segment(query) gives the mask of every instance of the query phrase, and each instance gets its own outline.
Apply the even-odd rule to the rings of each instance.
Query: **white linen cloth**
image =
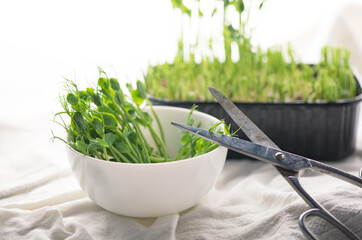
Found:
[[[107,211],[99,207],[84,195],[70,169],[67,162],[63,144],[59,142],[53,144],[48,141],[51,136],[50,114],[42,112],[38,109],[20,109],[20,105],[15,105],[17,110],[12,113],[2,111],[0,118],[0,240],[37,239],[206,239],[304,239],[298,225],[298,218],[301,213],[309,208],[304,202],[272,167],[261,162],[248,160],[228,160],[216,185],[198,205],[181,213],[157,218],[140,219],[121,216]],[[306,60],[313,59],[319,55],[319,47],[326,43],[335,43],[347,45],[353,52],[352,62],[356,68],[362,72],[362,49],[361,4],[346,5],[329,21],[323,21],[291,42],[301,52],[308,53]],[[362,238],[362,192],[359,188],[325,175],[303,172],[301,181],[311,195]],[[357,150],[354,155],[343,161],[332,164],[355,175],[362,165],[362,129],[360,116],[357,143]],[[323,239],[343,239],[339,232],[319,219],[313,219],[309,224],[316,234]],[[1,103],[6,103],[9,98],[12,102],[13,93],[2,90]],[[37,118],[23,113],[37,112]],[[13,110],[14,106],[9,104],[4,109]],[[50,97],[45,94],[36,97]]]
[[[0,149],[1,153],[0,180],[0,239],[123,239],[304,239],[298,225],[298,218],[301,213],[309,208],[276,171],[270,166],[259,161],[245,160],[228,160],[216,185],[198,205],[181,213],[157,218],[140,219],[121,216],[107,211],[99,207],[83,194],[65,159],[64,146],[60,141],[54,144],[48,141],[50,134],[46,118],[40,117],[34,119],[29,127],[19,123],[15,126],[0,124]],[[362,191],[357,187],[325,175],[319,175],[307,171],[302,174],[302,183],[310,194],[362,238]],[[314,218],[310,226],[322,239],[343,239],[342,235],[330,226]],[[362,164],[361,147],[354,155],[345,160],[333,165],[356,175]],[[361,146],[361,132],[359,132],[357,146]],[[44,141],[34,141],[34,136]]]

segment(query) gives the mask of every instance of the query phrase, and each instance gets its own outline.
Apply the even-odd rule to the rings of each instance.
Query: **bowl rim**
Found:
[[[153,166],[159,166],[180,164],[191,161],[196,160],[202,157],[213,154],[215,151],[219,151],[222,149],[226,148],[220,145],[215,149],[209,152],[203,154],[199,156],[183,159],[172,161],[163,162],[151,163],[132,163],[120,162],[108,161],[103,159],[99,159],[94,157],[88,156],[78,151],[73,148],[68,144],[66,144],[66,147],[73,152],[91,161],[95,161],[100,163],[101,164],[113,164],[121,166]],[[184,112],[188,112],[191,110],[189,109],[180,107],[168,106],[151,106],[155,109],[159,108],[162,109],[176,109]],[[209,114],[196,110],[197,114],[205,115],[214,119],[218,122],[220,120]],[[144,109],[147,108],[151,108],[147,105]],[[226,157],[225,155],[225,159],[226,161]]]

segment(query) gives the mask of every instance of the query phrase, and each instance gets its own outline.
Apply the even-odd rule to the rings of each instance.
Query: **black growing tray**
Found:
[[[346,100],[341,100],[331,103],[325,101],[305,103],[306,102],[278,103],[260,103],[238,102],[235,103],[263,132],[283,150],[321,161],[336,161],[345,158],[354,152],[355,148],[359,108],[359,103],[362,99],[362,93],[361,86],[356,76],[357,85],[357,94],[355,98]],[[149,97],[153,105],[164,105],[181,107],[190,109],[194,104],[198,105],[198,110],[214,116],[219,119],[224,119],[227,124],[231,123],[233,132],[239,129],[218,103],[214,102],[188,101],[170,101]],[[229,150],[228,158],[238,159],[246,157],[236,152]],[[239,130],[238,135],[240,138],[250,140]]]

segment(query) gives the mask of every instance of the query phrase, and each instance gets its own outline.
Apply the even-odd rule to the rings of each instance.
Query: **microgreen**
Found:
[[[199,137],[195,136],[195,135],[185,131],[182,131],[184,135],[181,139],[182,144],[175,159],[175,160],[182,159],[186,158],[188,156],[195,157],[203,154],[213,150],[219,146],[214,144],[209,141]],[[208,129],[211,132],[216,132],[232,136],[236,133],[231,134],[230,129],[231,125],[226,125],[223,121],[219,121],[214,124]],[[187,125],[192,126],[194,125],[194,121],[191,116],[193,112],[198,107],[195,104],[191,109],[187,119]],[[195,126],[200,127],[200,122]],[[223,126],[223,128],[220,127]]]
[[[263,52],[260,47],[252,45],[252,31],[247,29],[250,12],[243,0],[237,0],[233,1],[223,0],[223,17],[216,16],[220,8],[215,8],[210,16],[198,13],[204,11],[200,7],[199,0],[186,1],[192,8],[185,7],[183,0],[171,0],[172,6],[182,12],[180,23],[197,21],[196,26],[211,17],[221,21],[223,29],[219,36],[209,39],[200,39],[201,33],[196,32],[196,44],[186,44],[183,32],[188,30],[185,25],[180,26],[181,34],[178,44],[178,50],[172,63],[164,63],[149,67],[144,77],[147,91],[151,96],[167,100],[214,101],[211,95],[207,90],[207,86],[215,87],[230,97],[233,101],[250,102],[282,102],[303,101],[307,102],[318,100],[336,101],[338,99],[346,99],[355,97],[356,91],[356,82],[348,62],[350,53],[346,48],[326,46],[321,50],[321,61],[313,66],[297,63],[297,58],[290,45],[286,50],[279,48],[270,48]],[[205,42],[213,43],[214,39],[223,39],[224,56],[219,58],[211,43],[207,49],[212,55],[202,55],[200,61],[196,61],[195,52],[205,48]],[[231,24],[231,16],[237,16],[239,22],[237,26]],[[265,0],[259,2],[259,9],[263,7]],[[188,36],[193,32],[190,23]],[[231,58],[234,52],[237,56],[237,60]],[[237,46],[234,50],[231,46]]]
[[[139,80],[134,88],[131,83],[126,85],[129,92],[127,95],[123,92],[117,79],[113,78],[108,78],[104,71],[100,69],[100,76],[96,88],[88,88],[84,91],[79,90],[76,84],[68,79],[65,86],[66,94],[60,97],[60,101],[63,111],[55,114],[55,118],[60,118],[61,122],[57,121],[66,131],[68,137],[67,141],[55,136],[54,139],[60,139],[76,150],[86,155],[110,161],[133,163],[145,163],[171,161],[178,160],[191,157],[205,153],[215,149],[218,145],[202,140],[202,143],[197,137],[184,134],[182,138],[182,143],[184,147],[181,148],[182,154],[179,154],[177,158],[172,159],[168,156],[161,124],[154,110],[150,101],[147,97],[144,86]],[[146,140],[143,132],[148,130],[156,146],[154,150]],[[155,131],[152,125],[154,119],[160,130],[160,135]],[[188,124],[192,124],[194,120],[190,117],[195,108],[193,108],[188,117]],[[146,104],[150,107],[151,113],[146,113],[143,108]],[[70,123],[66,123],[63,117],[64,115],[68,117]],[[212,126],[212,131],[220,131],[220,130]]]

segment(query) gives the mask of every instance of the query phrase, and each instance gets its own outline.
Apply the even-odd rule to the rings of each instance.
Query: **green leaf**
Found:
[[[245,7],[243,0],[238,0],[234,2],[234,4],[238,12],[241,13],[244,11]]]
[[[105,141],[109,144],[107,145],[112,145],[116,139],[116,136],[112,133],[108,133],[106,134],[105,135]]]
[[[147,123],[142,119],[138,117],[135,118],[135,119],[139,125],[140,124],[142,126],[147,126]]]
[[[129,141],[134,142],[132,143],[136,142],[137,138],[137,134],[134,132],[130,132],[128,136]]]
[[[96,106],[100,106],[102,105],[102,101],[100,95],[95,93],[94,94],[94,89],[92,88],[87,88],[87,91],[89,95],[90,96],[92,101]]]
[[[92,122],[89,127],[88,131],[90,135],[89,134],[91,140],[92,139],[94,138],[94,139],[98,137],[101,137],[101,135],[97,132],[92,124]]]
[[[97,142],[91,142],[93,143],[89,144],[87,151],[90,153],[94,154],[95,152],[100,151],[101,151],[103,147]]]
[[[110,85],[112,89],[118,91],[116,90],[120,90],[120,85],[117,79],[113,78],[110,78]]]
[[[88,145],[87,144],[80,140],[79,139],[76,143],[76,147],[78,151],[82,152],[83,154],[87,154]]]
[[[181,153],[182,151],[182,155],[183,155],[187,154],[190,150],[190,148],[188,147],[184,147],[186,148],[182,148]],[[187,155],[184,157],[186,158],[189,156]]]
[[[262,4],[259,5],[259,9],[260,11],[264,3],[264,1],[260,3]]]
[[[87,88],[87,92],[90,96],[94,95],[94,89],[92,88]]]
[[[86,127],[82,114],[78,111],[76,112],[75,112],[72,118],[73,123],[74,122],[79,133],[83,133],[84,132]]]
[[[107,142],[100,138],[96,138],[96,141],[103,147],[104,147],[108,148],[109,146]]]
[[[143,99],[147,98],[147,96],[146,91],[142,82],[138,80],[137,83],[137,88],[139,92],[139,96]]]
[[[101,113],[108,113],[113,114],[114,110],[109,107],[104,105],[97,108],[97,110]]]
[[[200,17],[203,17],[203,14],[200,9],[199,9],[198,13]]]
[[[142,104],[144,100],[140,95],[140,94],[139,90],[132,90],[131,93],[131,95],[134,101],[138,106]]]
[[[143,115],[145,119],[147,125],[151,125],[151,124],[153,120],[150,114],[146,112],[143,112]]]
[[[115,143],[115,146],[117,150],[121,153],[126,153],[130,152],[130,150],[128,146],[120,142],[116,142],[118,143]]]
[[[203,139],[198,139],[196,142],[195,148],[195,152],[198,153],[202,151],[204,146],[204,143]]]
[[[118,126],[118,123],[114,115],[110,113],[104,113],[106,112],[102,113],[103,116],[104,126],[110,128],[114,128]]]
[[[89,96],[88,95],[87,91],[79,91],[78,94],[79,94],[79,98],[83,100],[87,100]]]
[[[171,0],[172,6],[174,8],[180,8],[180,7],[182,4],[182,0]]]
[[[190,18],[191,16],[191,10],[185,6],[185,5],[181,3],[179,7],[183,13],[186,13]]]
[[[152,118],[147,112],[143,112],[143,118],[137,117],[136,116],[136,121],[143,126],[150,126],[152,122]]]
[[[73,106],[77,106],[79,103],[79,99],[76,95],[72,93],[68,93],[66,98],[67,102]]]
[[[125,126],[122,133],[123,137],[127,138],[131,132],[129,129],[130,129],[129,126]]]
[[[92,120],[92,124],[97,133],[101,136],[103,136],[104,132],[103,125],[103,123],[101,119],[97,117],[93,117]]]
[[[115,104],[113,102],[109,103],[108,104],[108,108],[112,111],[114,111],[110,113],[114,114],[113,113],[119,114],[121,113],[121,109]]]
[[[96,94],[91,97],[91,98],[93,102],[96,106],[101,106],[102,104],[102,100],[99,94]]]
[[[128,83],[126,83],[126,85],[127,89],[131,92],[133,89],[132,84]]]
[[[80,131],[78,128],[78,127],[75,123],[73,119],[71,119],[71,124],[70,124],[72,131],[73,129],[73,134],[72,139],[75,140],[77,136]]]
[[[211,15],[213,17],[217,11],[217,7],[216,9],[215,7]]]
[[[118,105],[119,104],[120,106],[124,106],[124,101],[125,103],[124,97],[125,96],[121,93],[117,91],[115,94],[115,99]]]
[[[131,121],[137,117],[136,114],[136,109],[135,108],[131,108],[127,110],[127,111],[129,115],[129,119],[127,120]]]
[[[191,138],[189,134],[186,133],[181,139],[181,143],[184,145],[185,145],[190,142]]]
[[[125,111],[134,110],[135,110],[135,106],[132,104],[128,102],[125,102],[124,109]]]
[[[106,90],[110,89],[109,88],[109,83],[108,79],[104,78],[105,77],[100,77],[98,80],[98,86],[102,87],[101,88],[101,89]]]

